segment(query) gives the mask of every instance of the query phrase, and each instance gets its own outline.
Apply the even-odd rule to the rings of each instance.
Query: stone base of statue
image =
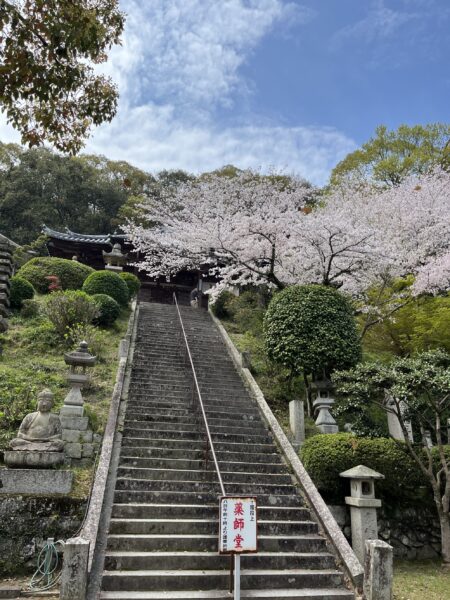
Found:
[[[9,467],[51,469],[64,463],[64,452],[52,452],[41,449],[29,449],[25,450],[12,450],[4,452],[4,462]]]
[[[0,470],[0,496],[17,494],[24,495],[41,495],[48,494],[52,495],[57,494],[66,495],[71,492],[73,483],[73,472],[65,470],[39,469],[32,469],[28,468],[20,469],[6,468]]]

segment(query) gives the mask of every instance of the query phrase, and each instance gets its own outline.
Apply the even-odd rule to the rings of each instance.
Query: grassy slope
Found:
[[[450,597],[450,572],[443,571],[438,561],[396,561],[394,565],[394,600],[448,600]]]
[[[61,406],[69,388],[65,378],[68,368],[64,361],[63,353],[72,350],[57,338],[43,318],[26,319],[15,315],[10,321],[10,330],[2,337],[3,353],[0,357],[0,458],[2,450],[7,448],[9,440],[15,436],[19,425],[24,415],[35,408],[36,394],[45,387],[49,387],[55,395],[54,413]],[[100,434],[106,422],[118,363],[118,347],[120,339],[124,337],[128,325],[129,310],[124,310],[119,318],[110,329],[96,328],[93,349],[98,356],[97,365],[91,370],[91,383],[83,392],[86,410],[90,418],[91,427]],[[75,469],[75,484],[72,496],[84,497],[89,490],[92,468]],[[7,418],[1,416],[3,412]]]

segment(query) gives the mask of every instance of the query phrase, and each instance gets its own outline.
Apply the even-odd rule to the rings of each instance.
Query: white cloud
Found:
[[[86,147],[87,152],[101,153],[113,159],[125,160],[151,171],[180,168],[195,172],[210,170],[231,163],[241,167],[275,167],[296,172],[316,183],[324,183],[333,165],[355,147],[354,141],[333,129],[325,127],[287,126],[265,122],[263,115],[250,114],[242,109],[242,103],[252,88],[252,82],[242,79],[240,68],[250,57],[264,37],[270,33],[285,34],[293,25],[297,28],[314,17],[314,13],[296,0],[122,0],[121,7],[128,15],[122,46],[113,49],[109,61],[97,68],[112,77],[119,87],[120,97],[118,114],[113,121],[95,130]],[[225,112],[227,125],[221,127],[221,117]],[[10,137],[10,127],[3,131],[0,124],[0,137],[3,132]]]
[[[233,164],[242,168],[253,167],[267,169],[274,166],[303,176],[317,184],[324,184],[332,167],[349,152],[354,150],[356,146],[352,140],[333,128],[319,127],[290,127],[250,124],[246,126],[222,128],[206,123],[194,123],[175,118],[173,107],[148,104],[140,107],[122,109],[111,125],[100,127],[86,149],[91,152],[103,153],[114,159],[124,159],[144,169],[155,171],[166,169],[182,168],[191,172],[209,171],[227,164]]]
[[[396,31],[412,20],[418,18],[419,14],[415,12],[397,11],[386,6],[384,0],[374,0],[365,18],[341,29],[333,37],[333,42],[339,45],[348,38],[358,38],[367,44],[381,39],[388,38],[394,35]]]

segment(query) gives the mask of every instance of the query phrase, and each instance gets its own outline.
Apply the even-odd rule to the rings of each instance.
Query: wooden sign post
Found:
[[[240,555],[244,553],[257,553],[257,513],[256,498],[252,497],[224,497],[220,498],[219,554],[229,554],[234,556],[234,600],[240,600]]]

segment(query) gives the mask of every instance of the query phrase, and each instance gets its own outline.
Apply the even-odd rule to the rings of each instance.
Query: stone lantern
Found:
[[[311,385],[312,392],[316,395],[313,405],[315,413],[318,413],[315,423],[316,425],[322,433],[337,433],[339,430],[338,426],[330,411],[335,401],[331,394],[333,388],[330,380],[326,379],[314,380]]]
[[[64,401],[64,406],[60,409],[60,414],[66,416],[81,417],[84,413],[83,406],[84,402],[81,391],[84,385],[89,382],[89,376],[86,372],[86,369],[94,366],[96,362],[96,356],[91,355],[89,351],[87,342],[82,341],[76,351],[64,354],[65,363],[70,366],[70,370],[66,378],[71,387],[69,392]]]
[[[123,254],[121,246],[119,243],[114,244],[111,252],[107,252],[103,251],[103,257],[106,264],[104,269],[116,272],[122,272],[124,267],[128,261],[128,254]]]
[[[384,475],[362,465],[359,465],[340,474],[341,477],[350,479],[351,496],[345,498],[346,504],[350,506],[351,514],[352,546],[355,553],[362,564],[364,564],[365,552],[365,544],[366,540],[378,540],[377,517],[376,509],[381,507],[381,500],[375,498],[374,480],[379,479],[384,479]]]

